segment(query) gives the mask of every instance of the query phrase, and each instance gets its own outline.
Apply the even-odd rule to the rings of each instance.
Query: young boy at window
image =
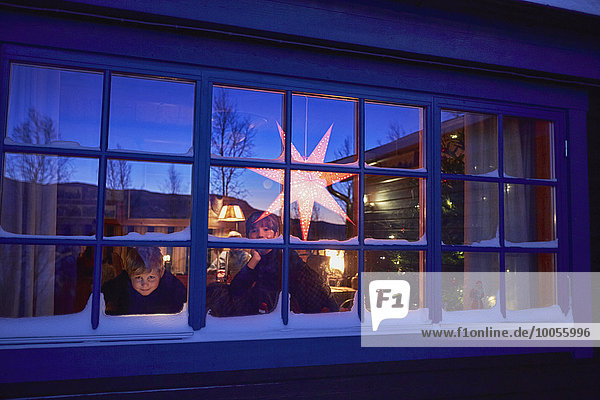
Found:
[[[125,263],[125,270],[117,277],[105,283],[102,287],[106,305],[106,314],[113,315],[138,314],[179,313],[187,299],[186,287],[169,272],[165,270],[161,250],[156,247],[140,247],[138,248],[127,248]]]
[[[207,288],[207,310],[211,309],[211,315],[220,316],[245,315],[270,312],[275,308],[281,288],[282,269],[282,251],[271,249],[253,249],[249,261],[234,278],[228,288],[216,285]],[[290,309],[297,313],[316,313],[340,310],[331,295],[330,289],[317,272],[308,267],[295,251],[291,251],[289,267],[289,291],[291,295]],[[249,216],[246,222],[246,229],[247,237],[251,239],[271,239],[279,236],[280,228],[278,216],[271,214],[263,216],[261,212],[255,212]]]

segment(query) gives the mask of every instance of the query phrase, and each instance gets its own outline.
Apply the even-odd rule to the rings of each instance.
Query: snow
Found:
[[[497,227],[496,233],[494,238],[483,240],[478,241],[471,243],[471,246],[478,247],[499,247],[499,227]]]
[[[23,238],[21,239],[28,238],[28,239],[35,238],[33,239],[41,238],[46,239],[50,238],[55,239],[66,239],[87,240],[91,240],[95,239],[95,235],[85,236],[76,236],[54,235],[39,235],[17,234],[5,231],[0,226],[0,237],[7,238]]]
[[[95,330],[91,328],[91,296],[83,311],[67,315],[17,318],[0,318],[0,345],[8,345],[18,343],[37,343],[60,342],[89,342],[89,340],[123,340],[130,339],[130,340],[161,337],[162,338],[191,336],[194,332],[188,323],[187,303],[179,314],[160,314],[137,316],[108,316],[101,312],[99,318],[99,327]],[[101,309],[104,310],[105,305],[103,295],[101,294]]]
[[[283,155],[282,155],[275,159],[255,158],[242,158],[240,159],[242,160],[247,161],[268,162],[272,162],[283,163],[284,159]],[[211,154],[211,159],[228,160],[238,160],[240,158],[223,156],[215,154]]]
[[[250,244],[248,243],[257,244],[263,244],[268,243],[279,244],[283,244],[283,238],[281,235],[276,238],[270,239],[252,239],[240,237],[220,237],[208,234],[208,242],[218,242],[237,243]]]
[[[558,239],[554,239],[556,240],[548,241],[526,242],[522,242],[514,243],[509,241],[505,241],[505,246],[507,247],[511,247],[534,248],[557,248],[558,246]]]
[[[189,226],[181,231],[170,233],[168,234],[164,233],[152,232],[148,232],[142,235],[142,234],[135,232],[131,232],[124,236],[120,236],[104,237],[105,240],[124,240],[147,241],[158,241],[162,240],[167,241],[181,241],[190,240],[190,228]]]
[[[290,243],[295,244],[309,243],[318,244],[331,244],[335,245],[338,244],[357,245],[358,243],[358,238],[356,237],[351,238],[343,241],[327,239],[322,239],[314,241],[305,241],[295,236],[290,236]]]
[[[535,308],[519,310],[506,310],[506,318],[505,322],[523,322],[527,323],[536,322],[554,322],[558,323],[565,322],[573,322],[572,314],[570,312],[565,315],[557,304],[552,306],[541,308]]]
[[[155,155],[162,155],[169,154],[167,155],[188,156],[193,156],[193,148],[191,148],[185,153],[179,153],[155,151],[142,150],[128,149],[119,149],[113,148],[108,151],[122,153],[141,154],[146,155],[150,154]]]
[[[403,239],[378,239],[366,238],[364,241],[366,245],[427,245],[427,240],[424,234],[419,240],[415,241],[410,241]]]
[[[375,173],[377,170],[386,169],[392,169],[395,171],[400,171],[405,172],[403,171],[410,172],[427,172],[427,169],[423,167],[421,168],[412,169],[398,168],[392,168],[380,167],[372,166],[368,164],[365,164],[365,169],[368,170],[374,170],[371,172]]]
[[[99,146],[81,146],[78,142],[72,141],[67,141],[61,140],[53,141],[50,143],[45,144],[25,143],[16,142],[9,137],[6,137],[4,143],[10,145],[24,145],[36,147],[51,148],[66,148],[70,149],[91,150],[99,150]]]
[[[512,176],[508,174],[505,173],[504,176],[505,178],[520,179],[526,179],[536,181],[552,182],[556,182],[556,179],[552,178],[553,179],[544,179],[534,178],[518,177]]]
[[[487,322],[506,322],[503,317],[499,306],[498,301],[494,307],[487,309],[468,310],[450,311],[442,310],[442,321],[445,323],[464,323]]]
[[[479,174],[475,173],[469,173],[469,175],[474,175],[480,177],[499,177],[498,171],[497,169],[486,173]]]

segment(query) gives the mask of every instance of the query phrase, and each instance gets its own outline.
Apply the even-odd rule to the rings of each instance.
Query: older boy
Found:
[[[157,247],[140,247],[138,248],[128,248],[125,261],[125,271],[115,278],[105,283],[102,287],[106,305],[106,314],[113,315],[138,314],[179,313],[187,299],[186,287],[169,272],[165,270],[161,252]]]
[[[271,249],[253,249],[251,258],[233,279],[230,286],[228,295],[224,295],[222,286],[207,288],[208,300],[207,309],[211,309],[211,314],[217,316],[245,315],[271,311],[275,308],[281,287],[281,281],[282,251]],[[338,311],[339,307],[332,298],[329,286],[323,281],[317,273],[308,267],[295,251],[291,251],[289,267],[289,291],[291,295],[291,310],[298,313],[315,313],[331,311]],[[261,212],[255,212],[249,216],[246,222],[246,229],[247,237],[251,239],[272,239],[279,236],[279,218],[271,213],[263,217]]]

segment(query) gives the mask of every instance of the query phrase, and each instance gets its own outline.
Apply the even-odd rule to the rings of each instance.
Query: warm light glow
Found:
[[[224,205],[221,209],[218,218],[219,221],[231,222],[235,222],[244,221],[245,219],[244,215],[239,205]]]
[[[171,261],[171,256],[167,254],[168,255],[164,255],[163,258],[163,262],[165,262],[166,263]]]
[[[325,250],[325,255],[329,257],[329,266],[331,270],[339,270],[343,275],[345,266],[344,261],[344,250]]]
[[[314,203],[318,203],[342,217],[353,223],[329,192],[326,187],[351,177],[352,173],[325,172],[315,171],[292,170],[291,175],[291,193],[290,204],[297,202],[300,216],[300,221],[303,240],[307,240]],[[327,149],[333,123],[309,157],[302,157],[293,144],[291,146],[293,161],[308,163],[323,163]],[[282,185],[284,181],[284,171],[266,168],[248,168],[251,170]],[[283,207],[283,190],[263,214],[259,220],[265,216],[274,213]],[[284,143],[285,134],[279,125],[278,126],[282,142]]]

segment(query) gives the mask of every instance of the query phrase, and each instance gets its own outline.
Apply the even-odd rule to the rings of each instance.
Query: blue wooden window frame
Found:
[[[491,251],[500,253],[500,273],[504,274],[504,254],[511,252],[557,253],[558,272],[569,270],[571,239],[569,216],[568,167],[564,154],[567,126],[567,111],[563,109],[459,98],[386,88],[363,87],[359,85],[326,83],[296,78],[217,70],[206,68],[97,57],[83,55],[75,61],[73,55],[49,52],[52,57],[38,55],[36,50],[29,49],[3,56],[1,67],[2,72],[0,106],[0,173],[6,152],[29,152],[68,156],[89,156],[99,160],[97,226],[95,239],[84,239],[24,237],[0,237],[0,244],[34,244],[95,246],[95,256],[92,318],[91,325],[96,329],[99,320],[101,261],[101,247],[144,245],[181,246],[190,248],[189,295],[189,324],[195,331],[205,326],[206,264],[208,248],[236,247],[224,240],[207,241],[209,169],[212,164],[239,167],[277,167],[285,170],[283,244],[244,244],[244,248],[277,248],[283,250],[283,288],[282,321],[288,323],[288,267],[290,250],[307,248],[357,250],[359,274],[364,271],[364,252],[368,250],[409,250],[426,252],[426,272],[441,271],[441,254],[443,250],[464,251]],[[291,162],[291,141],[287,140],[285,146],[285,163],[210,158],[212,84],[268,89],[284,91],[284,128],[289,138],[291,133],[292,93],[299,92],[358,98],[357,126],[358,130],[358,166],[329,165],[305,165]],[[364,174],[422,178],[426,181],[426,244],[406,244],[374,245],[364,244],[364,203],[359,201],[358,244],[289,243],[290,173],[292,169],[339,171],[357,173],[359,181],[359,200],[364,196]],[[44,148],[19,144],[5,144],[10,68],[11,63],[88,70],[104,73],[100,149]],[[193,164],[192,187],[193,206],[190,241],[139,241],[120,239],[106,240],[103,236],[106,159],[116,157],[140,161],[157,161]],[[195,99],[193,140],[194,156],[149,154],[108,150],[107,143],[111,75],[115,73],[134,76],[166,76],[195,82]],[[424,108],[425,172],[364,167],[365,122],[364,107],[366,101],[379,101]],[[500,247],[478,247],[441,244],[441,178],[498,183],[499,203]],[[440,150],[441,109],[491,113],[498,115],[499,178],[441,174]],[[505,182],[546,185],[556,189],[557,236],[559,245],[558,249],[504,247],[503,186]],[[554,123],[555,181],[503,177],[502,119],[504,115],[545,119]],[[427,280],[427,302],[432,322],[441,321],[441,301],[434,293],[441,293],[441,281]],[[559,303],[564,310],[567,293],[559,293]],[[504,297],[500,297],[501,309],[505,315]]]

